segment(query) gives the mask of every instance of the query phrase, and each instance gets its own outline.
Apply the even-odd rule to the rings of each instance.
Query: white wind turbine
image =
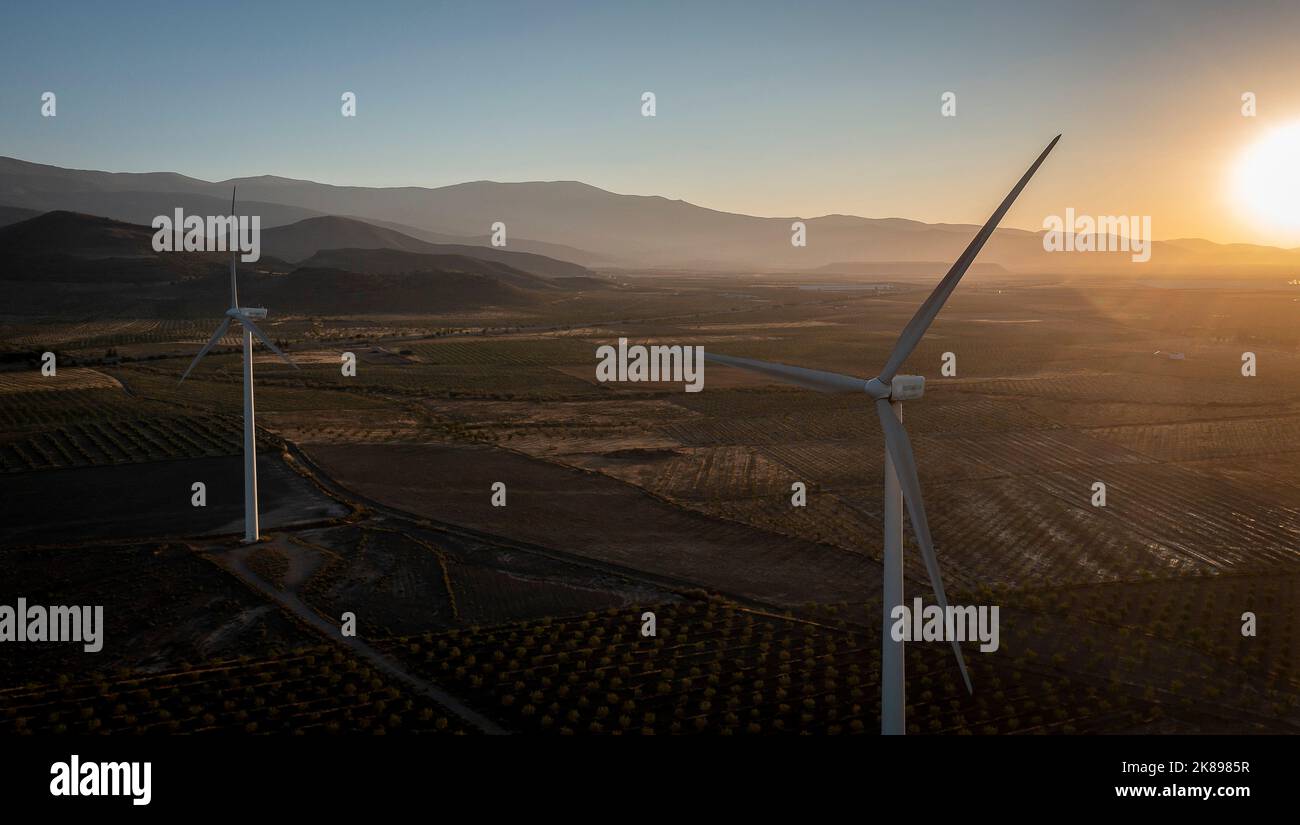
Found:
[[[182,383],[199,362],[226,333],[234,319],[240,322],[243,333],[244,464],[245,543],[256,542],[259,538],[253,373],[252,356],[254,335],[268,348],[292,366],[297,367],[253,322],[253,318],[266,318],[267,310],[263,308],[239,307],[236,279],[236,263],[238,251],[235,235],[235,191],[232,190],[231,222],[228,227],[230,234],[231,265],[230,276],[231,304],[223,320],[210,339],[199,352],[181,378]]]
[[[904,734],[905,730],[905,689],[903,643],[891,638],[892,609],[903,604],[902,513],[904,500],[939,606],[946,611],[948,606],[922,499],[912,447],[902,423],[902,401],[922,398],[924,387],[923,376],[897,375],[956,286],[1023,188],[1059,141],[1061,135],[1056,136],[1018,182],[904,328],[879,376],[869,380],[840,374],[706,352],[706,361],[752,370],[821,392],[864,393],[874,401],[886,444],[883,523],[884,529],[881,733]],[[973,690],[959,643],[951,641],[968,692]]]

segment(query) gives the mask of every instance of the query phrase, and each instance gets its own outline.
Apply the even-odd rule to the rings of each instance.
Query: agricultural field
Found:
[[[111,651],[93,663],[58,646],[42,646],[0,670],[0,728],[8,732],[179,732],[679,734],[857,733],[878,731],[882,440],[866,399],[809,392],[712,364],[699,394],[672,383],[597,383],[595,349],[624,337],[864,375],[878,368],[925,290],[904,280],[883,289],[802,289],[798,277],[616,273],[617,288],[567,295],[547,305],[412,317],[284,317],[267,322],[297,366],[256,351],[261,544],[237,545],[242,525],[242,377],[237,338],[230,336],[180,385],[177,381],[215,322],[206,319],[0,324],[0,498],[5,504],[2,596],[89,604],[105,581]],[[1044,281],[1015,289],[986,279],[960,288],[904,369],[927,377],[926,396],[904,408],[941,567],[952,599],[1002,606],[1002,642],[996,654],[967,649],[976,693],[968,696],[944,645],[908,647],[909,723],[914,734],[1294,731],[1298,725],[1296,585],[1300,564],[1300,352],[1295,303],[1272,293]],[[907,595],[930,597],[927,573],[907,535]],[[40,376],[34,353],[56,351],[58,375]],[[1257,354],[1258,376],[1240,374],[1245,350]],[[657,614],[657,636],[640,635],[643,612]],[[193,482],[207,484],[207,506],[191,505]],[[1245,611],[1258,615],[1257,636],[1240,634]],[[357,638],[339,634],[346,613],[357,616]],[[506,485],[507,506],[491,504],[494,483]],[[346,352],[356,354],[356,376],[340,370]],[[808,493],[803,507],[791,505],[796,482]],[[957,374],[940,371],[951,352]]]
[[[716,601],[688,601],[670,605],[648,605],[637,611],[611,611],[479,629],[393,638],[384,646],[413,669],[459,686],[483,709],[493,708],[518,730],[528,733],[662,735],[858,734],[878,731],[879,637],[834,614],[810,620],[749,610]],[[918,689],[909,698],[910,732],[937,734],[1041,734],[1095,732],[1138,725],[1162,717],[1158,702],[1133,696],[1120,685],[1077,682],[1029,659],[991,664],[975,657],[971,676],[984,690],[967,694],[944,646],[924,646],[909,651],[907,668]],[[639,632],[646,612],[655,614],[657,636],[648,639]]]
[[[0,471],[11,472],[118,464],[236,454],[242,443],[242,424],[233,416],[198,415],[86,420],[53,428],[45,428],[0,442]]]
[[[684,511],[642,490],[599,474],[567,468],[496,448],[386,445],[325,446],[310,449],[313,460],[349,490],[414,516],[452,524],[655,577],[680,587],[700,586],[784,605],[826,599],[841,601],[871,590],[870,579],[878,577],[862,555]],[[494,507],[490,502],[492,483],[507,478],[507,507]],[[632,528],[625,532],[610,530],[611,513]]]
[[[128,319],[112,321],[93,321],[78,323],[51,323],[19,325],[8,330],[5,342],[6,348],[43,350],[82,351],[145,344],[184,342],[203,343],[220,321],[216,318],[211,319],[153,320]],[[227,336],[223,343],[233,345],[237,336]]]
[[[376,514],[363,522],[303,530],[293,536],[229,554],[219,547],[214,550],[240,575],[253,574],[308,610],[323,617],[337,617],[350,610],[364,617],[367,637],[473,625],[488,625],[523,617],[539,617],[624,606],[648,599],[673,600],[673,591],[607,569],[593,568],[567,558],[462,531],[433,530],[392,515]]]
[[[209,734],[218,733],[318,735],[459,734],[469,732],[459,718],[430,699],[411,695],[365,664],[334,648],[319,647],[296,650],[290,655],[265,659],[243,657],[165,672],[77,681],[65,678],[53,683],[0,690],[0,732],[11,735],[54,734]]]
[[[0,551],[0,560],[6,572],[3,603],[12,606],[18,596],[33,604],[98,604],[104,607],[103,648],[91,655],[55,643],[7,644],[0,660],[0,685],[7,687],[110,677],[118,673],[151,671],[211,659],[275,655],[314,641],[289,618],[257,597],[185,542],[103,543],[92,546],[23,548],[6,541]]]
[[[21,545],[66,545],[80,542],[167,537],[179,538],[243,532],[243,457],[237,455],[143,462],[0,474],[0,495],[6,503],[6,521],[0,525],[0,541]],[[258,461],[262,522],[272,528],[332,521],[345,517],[350,508],[324,493],[279,455],[263,452]],[[198,508],[193,503],[193,483],[206,484],[206,505]]]

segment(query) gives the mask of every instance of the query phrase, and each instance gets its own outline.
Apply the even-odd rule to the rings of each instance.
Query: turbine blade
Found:
[[[236,309],[239,307],[236,278],[236,262],[237,254],[236,250],[237,240],[233,224],[229,229],[231,236],[228,243],[228,247],[231,252],[231,287],[232,299],[231,308]],[[232,188],[232,199],[231,214],[232,222],[235,217],[235,196],[237,189],[237,185]]]
[[[938,604],[946,613],[948,605],[921,495],[913,451],[909,439],[901,421],[897,418],[888,399],[877,399],[876,406],[886,444],[900,483],[913,531],[916,536]],[[974,693],[959,642],[954,639],[952,644],[959,668],[969,693]]]
[[[823,392],[837,393],[854,392],[863,393],[867,380],[842,374],[808,369],[782,364],[704,352],[705,361],[753,371],[810,389]]]
[[[189,367],[182,376],[178,383],[183,382],[198,363],[226,333],[230,325],[230,318],[226,317],[220,324],[210,339],[203,347],[192,361]]]
[[[888,384],[915,348],[960,280],[1017,197],[1060,139],[1059,134],[1048,145],[1007,196],[905,327],[879,376],[881,381]]]
[[[235,317],[266,346],[287,363],[297,369],[298,365],[294,362],[273,343],[254,323],[248,316],[242,313],[236,312]]]

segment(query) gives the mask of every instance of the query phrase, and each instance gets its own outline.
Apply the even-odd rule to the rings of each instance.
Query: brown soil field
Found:
[[[492,448],[427,445],[319,445],[308,453],[345,487],[400,510],[514,539],[724,592],[780,604],[860,598],[871,591],[879,573],[867,558],[836,548],[805,542],[682,510],[621,482]],[[499,481],[507,485],[507,507],[493,507],[490,502],[492,484]]]
[[[37,544],[46,545],[133,538],[180,537],[243,532],[243,470],[242,455],[9,474],[0,474],[0,495],[10,515],[0,527],[0,540],[7,545]],[[349,511],[328,497],[274,455],[259,455],[258,466],[261,521],[264,529],[277,529],[299,524],[339,518]],[[193,507],[191,485],[199,480],[207,485],[207,506]]]

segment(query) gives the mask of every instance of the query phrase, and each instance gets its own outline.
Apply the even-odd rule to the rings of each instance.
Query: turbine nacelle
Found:
[[[263,319],[267,317],[267,310],[264,308],[242,307],[233,307],[224,313],[230,317],[238,319],[242,316],[253,319]]]
[[[923,396],[925,380],[923,376],[913,375],[897,375],[887,384],[878,377],[873,378],[866,382],[863,388],[867,395],[874,400],[881,400],[902,401],[919,399]]]
[[[893,378],[891,384],[891,391],[889,396],[891,401],[903,401],[920,399],[924,394],[925,377],[917,375],[898,375]]]

